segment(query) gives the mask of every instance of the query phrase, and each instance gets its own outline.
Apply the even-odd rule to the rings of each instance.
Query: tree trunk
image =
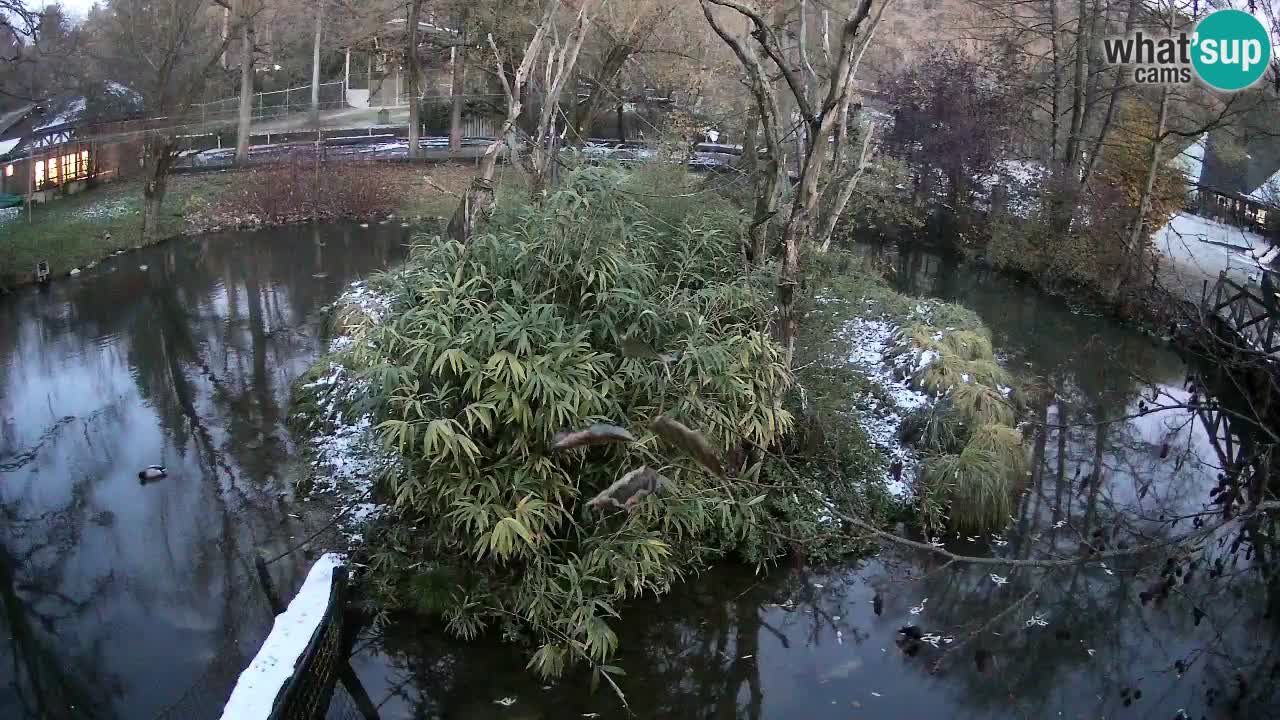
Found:
[[[174,146],[172,140],[166,137],[156,137],[147,141],[144,147],[145,151],[144,200],[140,243],[145,245],[155,243],[163,238],[160,220],[162,205],[167,189],[167,179],[172,164]]]
[[[318,0],[317,5],[314,30],[311,100],[311,122],[318,130],[320,123],[320,76],[321,48],[324,8],[323,0]]]
[[[408,20],[408,42],[406,50],[408,81],[409,108],[408,155],[410,159],[419,159],[422,155],[420,144],[420,129],[421,129],[419,92],[419,63],[418,52],[419,20],[423,0],[412,0],[409,7]]]
[[[814,241],[820,245],[820,250],[824,253],[829,250],[831,239],[838,221],[842,215],[867,165],[871,141],[875,131],[875,123],[869,123],[865,130],[862,148],[853,172],[847,177],[837,181],[837,192],[829,207],[824,208],[820,216],[819,228]]]
[[[462,145],[462,119],[465,96],[466,46],[464,42],[454,47],[454,53],[451,84],[451,102],[449,146],[451,154],[456,154],[460,152]],[[464,9],[461,22],[465,26],[466,14]]]
[[[1144,228],[1156,179],[1161,163],[1161,146],[1164,136],[1167,120],[1169,100],[1169,86],[1164,85],[1161,91],[1156,128],[1148,155],[1148,163],[1136,214],[1131,226],[1129,238],[1124,249],[1125,266],[1122,270],[1123,276],[1126,280],[1131,277],[1136,261],[1140,258],[1144,243]]]
[[[783,259],[777,287],[777,303],[779,323],[779,341],[784,349],[785,366],[791,368],[793,359],[795,340],[798,333],[798,319],[795,306],[796,296],[800,282],[799,258],[800,250],[810,225],[808,210],[798,202],[783,232]]]
[[[491,211],[494,204],[495,194],[492,180],[477,175],[463,198],[451,219],[446,231],[447,236],[462,244],[468,243],[480,224]]]
[[[625,106],[622,102],[618,103],[616,108],[617,128],[620,142],[625,143],[626,141],[625,116]]]
[[[1086,114],[1086,88],[1089,67],[1088,52],[1090,40],[1088,28],[1089,16],[1086,0],[1078,0],[1077,13],[1077,32],[1074,64],[1071,117],[1066,142],[1066,155],[1069,167],[1078,167],[1080,163],[1080,149]]]
[[[579,146],[588,139],[596,115],[607,93],[606,88],[614,84],[628,58],[632,56],[635,49],[630,43],[628,38],[623,38],[620,43],[612,46],[602,62],[600,69],[592,80],[591,91],[585,101],[579,103],[571,116],[573,120],[570,133],[572,143]],[[621,120],[618,121],[621,135]],[[573,89],[576,97],[576,84]]]
[[[241,36],[242,42],[241,65],[241,77],[235,161],[237,165],[245,164],[249,158],[250,137],[252,117],[252,108],[254,92],[254,34],[250,11],[247,0],[242,0]]]
[[[491,143],[480,160],[477,174],[452,217],[446,232],[449,237],[463,244],[469,243],[478,225],[492,210],[495,199],[493,180],[499,155],[505,145],[511,145],[512,156],[517,153],[514,146],[515,126],[523,110],[522,91],[534,64],[540,55],[542,44],[558,3],[553,3],[548,6],[527,47],[520,65],[515,71],[511,80],[506,79],[505,71],[507,65],[492,36],[488,35],[488,42],[494,53],[499,77],[503,84],[508,106],[506,118],[498,133],[498,139]]]
[[[758,111],[752,110],[748,116],[742,142],[743,147],[740,164],[740,169],[747,174],[755,173],[758,163],[757,148],[759,140],[759,116]]]

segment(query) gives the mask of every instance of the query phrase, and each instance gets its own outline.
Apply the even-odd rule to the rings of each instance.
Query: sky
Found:
[[[82,18],[86,17],[88,10],[94,4],[95,0],[60,0],[57,4],[61,4],[68,15],[78,18]],[[47,4],[51,6],[54,2],[43,3],[38,1],[28,3],[28,7],[35,5],[36,6]]]

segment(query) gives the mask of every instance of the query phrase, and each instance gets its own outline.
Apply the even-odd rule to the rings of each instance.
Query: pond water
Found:
[[[1280,718],[1276,686],[1280,663],[1276,621],[1277,588],[1273,549],[1228,553],[1211,534],[1197,565],[1176,557],[1168,567],[1177,580],[1168,599],[1142,600],[1168,560],[1160,551],[1060,570],[946,563],[914,548],[891,549],[846,569],[785,567],[760,576],[746,568],[723,568],[695,577],[667,598],[630,607],[620,625],[619,683],[632,716],[640,718],[1160,718]],[[961,302],[977,311],[991,329],[1007,364],[1035,378],[1045,391],[1027,414],[1034,472],[1008,528],[996,537],[946,538],[948,548],[968,555],[1050,559],[1075,556],[1085,541],[1118,549],[1153,544],[1192,530],[1191,514],[1204,509],[1220,465],[1205,430],[1178,408],[1123,421],[1158,391],[1168,400],[1185,398],[1186,365],[1172,351],[1138,333],[989,274],[916,251],[887,257],[900,290]],[[353,663],[385,718],[619,718],[629,716],[615,692],[580,672],[545,686],[524,670],[524,653],[493,638],[462,645],[429,627],[393,625],[367,634]],[[900,643],[904,624],[932,634],[932,643]],[[1223,559],[1223,567],[1210,569],[1205,560]]]
[[[401,259],[408,231],[397,226],[333,227],[208,235],[118,255],[76,278],[58,280],[44,291],[31,288],[0,300],[0,623],[5,646],[0,653],[0,718],[176,718],[216,718],[237,674],[267,635],[272,617],[251,570],[254,552],[275,556],[304,537],[316,521],[290,508],[293,447],[283,425],[291,381],[318,356],[320,311],[352,280]],[[300,551],[270,565],[282,593],[297,589],[312,557]],[[137,472],[154,462],[166,465],[169,477],[142,485]]]
[[[271,616],[249,568],[254,552],[275,556],[303,537],[319,522],[291,507],[294,449],[282,424],[290,383],[319,353],[319,312],[350,280],[399,260],[407,230],[333,227],[215,235],[128,253],[42,292],[32,289],[0,301],[0,620],[8,647],[0,655],[0,718],[215,718],[236,676],[269,630]],[[1260,574],[1274,551],[1224,556],[1226,571],[1214,581],[1201,563],[1166,601],[1142,602],[1163,556],[1058,571],[952,564],[903,548],[845,568],[783,567],[764,575],[730,566],[692,578],[673,595],[628,609],[621,628],[620,685],[635,718],[1174,718],[1280,717],[1274,687],[1280,666],[1275,585]],[[998,537],[946,539],[956,552],[1042,558],[1072,554],[1100,529],[1112,547],[1177,535],[1192,521],[1170,527],[1174,515],[1202,508],[1218,465],[1205,432],[1180,410],[1122,421],[1153,388],[1182,398],[1186,368],[1176,355],[1145,337],[992,276],[920,253],[891,256],[900,288],[964,303],[983,315],[1011,367],[1023,369],[1050,389],[1028,414],[1035,472],[1008,530]],[[462,645],[429,627],[394,625],[362,636],[353,665],[384,718],[626,718],[618,696],[579,673],[545,686],[524,670],[524,653],[493,638]],[[270,566],[278,586],[292,593],[314,554],[299,551]],[[910,623],[937,635],[937,644],[899,644],[897,630]],[[170,477],[142,486],[135,473],[151,463],[165,463]]]

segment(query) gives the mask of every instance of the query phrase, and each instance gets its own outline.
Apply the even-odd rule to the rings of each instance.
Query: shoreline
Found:
[[[173,175],[170,180],[158,235],[152,242],[141,242],[141,181],[106,183],[83,193],[34,206],[32,222],[19,217],[0,225],[0,256],[8,255],[6,262],[0,264],[0,296],[37,283],[34,269],[39,261],[49,262],[49,282],[74,276],[119,253],[208,233],[299,226],[315,221],[285,209],[272,214],[285,220],[263,221],[250,211],[236,212],[244,206],[237,196],[247,190],[242,182],[265,168],[249,167],[243,169]],[[451,211],[456,201],[450,189],[470,181],[471,169],[462,165],[433,165],[429,175],[419,165],[387,164],[376,169],[398,188],[405,188],[393,196],[393,209],[336,218],[323,218],[321,222],[376,223],[389,218],[412,225],[434,222]]]

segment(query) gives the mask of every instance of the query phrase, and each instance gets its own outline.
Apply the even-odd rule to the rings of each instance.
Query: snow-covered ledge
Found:
[[[339,554],[329,553],[320,557],[311,568],[302,586],[285,611],[276,617],[271,632],[250,664],[240,675],[221,716],[222,720],[267,720],[272,710],[276,699],[294,673],[295,668],[324,617],[329,603],[334,570],[343,565],[345,557]]]

